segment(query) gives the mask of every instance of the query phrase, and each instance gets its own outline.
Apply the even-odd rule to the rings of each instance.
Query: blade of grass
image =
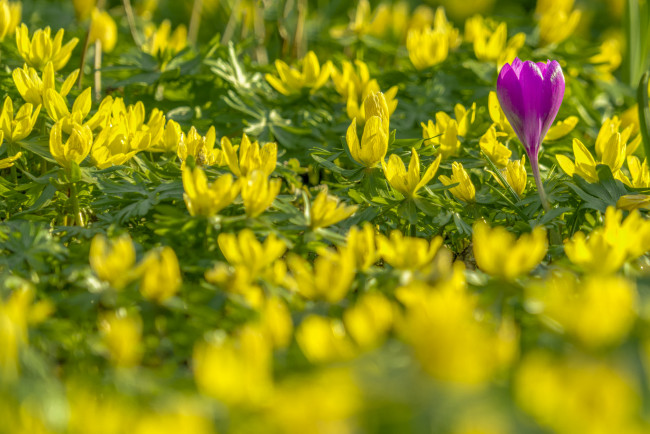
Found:
[[[648,84],[650,77],[650,71],[646,71],[643,75],[639,83],[637,91],[638,113],[640,130],[642,137],[646,158],[650,158],[650,110],[648,92]]]

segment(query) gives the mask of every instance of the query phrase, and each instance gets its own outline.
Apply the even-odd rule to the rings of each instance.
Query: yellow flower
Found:
[[[356,268],[362,271],[366,270],[378,260],[379,256],[376,245],[376,238],[375,231],[371,223],[365,222],[360,230],[357,226],[351,227],[347,235],[346,244],[342,248],[350,251],[351,255],[354,257]]]
[[[241,230],[237,235],[230,233],[221,233],[218,237],[218,243],[221,251],[230,264],[243,266],[254,276],[266,268],[272,265],[283,256],[286,251],[287,247],[284,241],[278,239],[274,233],[270,233],[263,243],[259,242],[252,231],[246,228]]]
[[[244,133],[239,147],[239,156],[229,139],[224,136],[221,140],[221,146],[224,156],[224,160],[234,175],[238,177],[244,177],[256,170],[259,170],[267,176],[271,175],[275,169],[277,162],[277,144],[273,142],[267,143],[261,147],[257,141],[251,143],[247,135]]]
[[[596,154],[599,158],[603,158],[604,155],[611,151],[609,147],[613,146],[612,137],[619,133],[620,133],[620,146],[623,146],[627,155],[633,154],[641,142],[641,134],[637,135],[630,143],[629,139],[634,129],[635,125],[628,125],[621,131],[622,120],[615,116],[614,117],[605,119],[599,131],[595,145]]]
[[[176,121],[169,119],[164,128],[163,133],[159,140],[146,149],[153,152],[172,152],[177,153],[179,148],[180,143],[184,142],[185,138],[180,126]]]
[[[563,433],[587,433],[592,434],[614,432],[644,432],[645,428],[633,429],[641,405],[637,378],[630,378],[629,374],[608,364],[606,357],[587,357],[575,352],[561,358],[538,350],[528,354],[520,363],[514,376],[513,390],[516,401],[520,407],[542,425],[548,427],[550,432]]]
[[[255,171],[242,180],[241,195],[246,213],[248,217],[253,218],[257,217],[270,207],[273,202],[280,191],[282,181],[279,179],[270,180],[262,171]]]
[[[209,184],[204,171],[198,166],[192,171],[187,165],[183,170],[182,176],[184,191],[183,197],[191,216],[198,216],[213,217],[218,214],[221,210],[232,203],[239,193],[240,186],[239,182],[234,182],[230,174],[222,175],[213,182]]]
[[[436,122],[429,120],[427,124],[421,123],[423,130],[423,138],[431,142],[434,146],[438,145],[440,153],[444,159],[458,154],[461,145],[458,139],[458,124],[456,120],[452,119],[445,112],[438,112],[436,115]]]
[[[355,118],[348,129],[346,135],[346,141],[352,158],[357,162],[370,168],[375,166],[384,159],[388,148],[388,137],[382,124],[382,119],[378,116],[373,116],[368,119],[365,124],[361,141],[358,138]]]
[[[564,249],[567,256],[571,262],[579,266],[586,271],[597,274],[605,274],[614,273],[622,267],[627,258],[627,251],[626,240],[611,242],[602,228],[595,229],[587,236],[582,232],[576,232],[571,239],[565,242]]]
[[[91,152],[91,158],[94,165],[99,168],[104,169],[116,165],[121,165],[132,158],[135,154],[142,149],[138,146],[149,138],[142,133],[130,134],[126,131],[126,127],[122,122],[113,126],[105,128],[96,136]]]
[[[33,104],[35,106],[42,105],[45,94],[48,89],[56,90],[54,69],[52,63],[48,62],[42,74],[42,78],[38,76],[38,72],[33,68],[29,67],[25,64],[22,68],[16,68],[12,73],[13,80],[16,88],[26,102]],[[62,97],[66,97],[74,84],[79,74],[78,68],[69,75],[61,86],[59,93]]]
[[[172,248],[167,246],[160,249],[149,252],[138,267],[138,270],[141,275],[140,292],[147,299],[161,303],[176,294],[182,284],[180,268],[176,254]]]
[[[599,74],[598,77],[603,80],[612,82],[615,78],[612,74],[621,64],[623,59],[622,50],[622,41],[616,37],[607,37],[601,44],[599,48],[599,52],[595,55],[589,58],[590,63],[592,63]]]
[[[475,198],[475,188],[468,174],[465,170],[461,163],[453,162],[452,165],[452,174],[451,178],[444,175],[439,175],[439,180],[446,186],[458,183],[458,185],[449,189],[452,194],[460,200],[469,203],[474,202]]]
[[[448,21],[446,16],[444,7],[441,6],[436,9],[433,20],[433,28],[446,34],[448,39],[448,43],[449,49],[455,49],[459,47],[462,41],[459,30],[453,27],[453,24]]]
[[[525,167],[525,156],[523,156],[521,160],[509,160],[505,168],[501,169],[501,173],[510,187],[511,187],[518,197],[521,197],[526,187],[527,181],[527,175]],[[504,187],[501,183],[501,181],[496,174],[490,171],[494,178]]]
[[[508,134],[502,133],[497,133],[495,126],[493,125],[480,137],[479,144],[481,149],[498,168],[504,168],[508,165],[509,159],[512,153],[506,146],[499,142],[498,137]]]
[[[475,121],[476,115],[476,104],[475,102],[467,109],[461,104],[457,103],[454,107],[454,113],[458,126],[458,135],[465,137],[468,135],[470,128]]]
[[[406,44],[410,60],[416,69],[421,70],[429,68],[442,62],[448,57],[449,49],[449,37],[445,32],[428,27],[421,29],[413,29],[408,32]]]
[[[21,24],[16,30],[16,40],[18,51],[28,65],[33,67],[38,70],[43,70],[48,62],[52,62],[54,70],[57,71],[63,68],[71,57],[72,51],[78,42],[78,38],[73,38],[62,47],[62,43],[64,34],[64,29],[60,29],[52,40],[51,35],[51,30],[49,26],[44,29],[37,29],[30,40],[28,28],[25,24]]]
[[[159,56],[163,57],[172,56],[184,49],[187,45],[187,28],[182,24],[178,26],[171,33],[171,22],[167,19],[162,22],[158,28],[152,24],[146,26],[144,31],[145,41],[142,47],[143,51],[153,56]]]
[[[634,259],[646,253],[650,248],[650,222],[642,217],[638,211],[633,211],[629,213],[625,220],[623,220],[623,212],[611,206],[605,211],[605,219],[603,229],[606,240],[612,245],[622,244],[626,250],[628,259]]]
[[[91,241],[89,259],[91,268],[100,279],[107,282],[116,289],[121,289],[130,281],[133,276],[133,268],[135,264],[136,256],[135,250],[131,239],[129,235],[125,233],[120,237],[113,239],[109,243],[103,235],[96,235]]]
[[[312,202],[308,213],[308,217],[310,228],[314,230],[320,228],[330,226],[350,217],[359,207],[355,205],[350,206],[340,203],[339,197],[328,195],[327,189],[323,189]]]
[[[398,298],[408,296],[409,300],[404,300],[405,312],[396,328],[404,340],[412,346],[415,355],[424,370],[435,379],[447,382],[470,385],[479,385],[488,381],[500,368],[507,367],[517,355],[518,339],[518,332],[512,321],[505,320],[500,324],[491,324],[486,321],[486,315],[478,316],[476,298],[463,288],[457,288],[451,285],[442,285],[438,288],[433,288],[420,282],[401,288]],[[459,266],[462,275],[462,262]]]
[[[83,20],[89,17],[96,6],[97,0],[72,0],[75,11],[76,16],[78,20]]]
[[[285,302],[279,296],[271,296],[265,303],[261,313],[261,326],[265,333],[272,343],[273,347],[278,349],[285,348],[290,344],[293,332],[293,323],[290,310]]]
[[[628,169],[630,173],[630,181],[629,186],[636,188],[650,188],[650,171],[647,162],[647,158],[643,160],[643,164],[641,164],[639,159],[635,156],[631,155],[627,157],[627,163]]]
[[[380,344],[392,326],[394,321],[395,312],[393,306],[389,300],[379,292],[367,293],[359,298],[353,307],[348,308],[343,314],[343,318],[345,326],[349,334],[361,348],[370,349]]]
[[[19,152],[13,156],[2,159],[0,159],[0,169],[4,169],[9,168],[13,166],[15,161],[19,159],[22,156],[22,152]],[[2,133],[0,130],[0,141],[1,143]]]
[[[355,353],[353,344],[345,332],[343,325],[340,320],[324,317],[317,315],[310,315],[303,319],[296,332],[296,339],[303,353],[308,360],[313,363],[321,363],[351,359]]]
[[[0,297],[0,334],[0,345],[2,349],[0,353],[0,377],[5,382],[16,379],[20,369],[20,355],[23,349],[29,346],[29,325],[38,324],[47,318],[53,312],[53,305],[47,301],[34,302],[36,292],[30,284],[20,281],[17,287],[10,292],[8,297]],[[9,289],[5,286],[4,290]]]
[[[64,168],[69,169],[72,162],[79,164],[87,157],[93,145],[93,136],[92,132],[88,126],[82,126],[74,122],[70,135],[64,144],[62,138],[63,133],[61,123],[57,123],[52,128],[50,132],[50,151],[55,160]]]
[[[490,275],[508,280],[513,280],[518,277],[529,273],[542,261],[547,251],[548,243],[545,229],[539,225],[529,234],[525,234],[516,239],[515,235],[503,227],[498,226],[493,228],[483,221],[478,221],[473,228],[473,249],[477,265],[483,271]]]
[[[337,303],[345,297],[353,281],[355,275],[354,262],[350,253],[345,251],[337,253],[330,250],[321,250],[312,267],[306,259],[292,253],[287,256],[287,263],[296,282],[297,291],[307,299],[322,299],[330,303]]]
[[[64,132],[71,133],[73,124],[85,125],[84,120],[90,111],[92,105],[91,88],[88,88],[76,98],[71,110],[68,109],[67,103],[67,99],[62,95],[53,89],[46,89],[43,98],[43,104],[50,118],[56,123],[60,123]]]
[[[27,103],[22,106],[14,116],[13,104],[11,98],[6,96],[0,116],[0,129],[3,133],[4,140],[14,143],[25,138],[31,133],[40,112],[41,105],[35,107],[31,104]]]
[[[109,13],[105,11],[99,11],[96,7],[92,12],[89,37],[89,43],[93,43],[98,40],[101,41],[102,50],[106,52],[111,52],[114,48],[117,42],[118,35],[117,26],[115,22]]]
[[[222,165],[224,162],[224,156],[222,150],[214,147],[216,140],[216,133],[215,129],[212,125],[205,136],[201,136],[192,125],[186,137],[179,143],[177,154],[182,163],[182,167],[185,167],[185,162],[189,156],[193,157],[197,165],[202,166]]]
[[[321,66],[315,52],[311,51],[302,59],[302,69],[298,70],[291,67],[281,60],[277,59],[275,64],[279,78],[270,74],[266,74],[265,78],[272,87],[282,94],[288,96],[292,94],[300,93],[304,89],[309,89],[310,93],[313,93],[326,84],[330,76],[332,65],[330,61]]]
[[[597,163],[593,156],[580,140],[576,139],[573,140],[573,147],[575,163],[567,157],[563,155],[555,155],[558,163],[564,172],[569,176],[576,174],[580,176],[590,183],[598,182],[598,176],[596,170],[598,164],[605,164],[609,166],[615,178],[619,179],[629,184],[629,180],[626,179],[620,170],[625,160],[626,154],[625,144],[621,140],[621,134],[617,133],[609,137],[609,141],[605,146],[604,154],[602,156],[602,161]]]
[[[567,333],[589,348],[599,348],[618,344],[626,337],[633,325],[636,318],[637,302],[637,294],[634,283],[619,276],[588,276],[581,280],[568,273],[552,276],[545,284],[527,287],[526,300],[536,304],[538,311],[558,325]]]
[[[112,362],[116,366],[122,368],[129,368],[135,366],[139,363],[142,353],[141,339],[142,331],[142,323],[141,319],[137,313],[128,313],[123,309],[102,315],[99,321],[99,329],[102,335],[103,341],[107,348]]]
[[[490,91],[488,98],[488,109],[490,116],[494,124],[499,130],[507,135],[507,137],[511,138],[515,136],[515,134],[501,107],[497,97],[496,92]]]
[[[498,25],[490,20],[484,20],[481,16],[476,16],[469,24],[473,27],[468,31],[472,36],[473,48],[477,59],[482,61],[495,63],[499,69],[506,63],[511,63],[517,55],[520,48],[524,45],[526,38],[525,33],[518,33],[508,40],[507,35],[507,27],[506,23],[499,23]],[[468,32],[466,22],[466,35]]]
[[[22,9],[22,4],[20,1],[12,2],[5,0],[0,0],[0,42],[8,35],[14,35],[16,28],[21,21]]]
[[[208,341],[202,341],[195,345],[192,359],[194,376],[199,391],[203,394],[219,400],[230,405],[254,405],[263,403],[268,399],[273,387],[272,372],[272,366],[273,356],[270,344],[264,333],[257,327],[247,326],[234,337],[223,336],[213,337]]]
[[[539,26],[540,41],[541,45],[556,44],[565,40],[571,36],[579,24],[581,16],[581,12],[577,10],[571,11],[573,1],[562,0],[568,7],[558,7],[557,3],[554,7],[542,10],[538,9],[537,13],[541,13],[538,28]]]
[[[549,129],[544,139],[544,140],[548,141],[552,141],[557,140],[567,135],[574,129],[577,124],[579,120],[577,116],[570,116],[563,120],[564,121],[559,121]]]
[[[381,234],[377,236],[377,247],[380,255],[386,263],[399,270],[419,270],[429,266],[442,245],[442,237],[436,237],[429,241],[422,238],[410,237],[406,237],[398,230],[393,230],[388,238]]]
[[[616,204],[616,208],[629,211],[637,209],[650,209],[650,195],[640,194],[631,194],[629,195],[625,195],[620,197]],[[5,161],[0,159],[0,168],[2,168],[2,161]]]
[[[392,187],[408,198],[412,198],[417,197],[418,190],[427,185],[433,178],[439,166],[442,156],[440,155],[431,163],[422,177],[420,175],[420,160],[416,150],[412,148],[410,164],[407,171],[403,162],[400,157],[395,154],[390,155],[388,165],[382,161],[383,170],[386,177]]]

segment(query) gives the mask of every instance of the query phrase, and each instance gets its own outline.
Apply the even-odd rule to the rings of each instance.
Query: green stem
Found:
[[[540,196],[541,203],[546,213],[550,211],[550,207],[547,196],[544,189],[542,182],[538,163],[537,158],[532,158],[531,159],[529,155],[530,162],[539,196]]]
[[[81,226],[79,227],[84,227],[84,223],[83,216],[80,209],[79,205],[78,196],[78,192],[75,183],[70,183],[70,198],[72,206],[73,212],[74,217],[76,225]]]

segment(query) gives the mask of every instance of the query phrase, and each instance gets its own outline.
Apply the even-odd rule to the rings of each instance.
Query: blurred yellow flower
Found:
[[[543,284],[528,287],[526,293],[526,303],[535,303],[536,310],[560,326],[567,333],[589,348],[597,348],[620,344],[630,331],[635,321],[638,301],[634,283],[619,276],[587,276],[581,280],[568,273],[553,276]]]
[[[356,268],[362,271],[366,271],[371,266],[379,259],[379,254],[376,245],[376,237],[375,230],[372,224],[365,221],[361,229],[353,225],[348,232],[346,243],[342,248],[349,250],[355,261]]]
[[[101,41],[102,50],[106,52],[112,52],[117,42],[118,34],[117,25],[109,13],[105,11],[100,11],[95,8],[92,13],[90,28],[90,32],[88,37],[89,43],[93,43],[98,40]]]
[[[305,259],[291,252],[287,257],[287,263],[295,280],[298,293],[309,299],[322,299],[332,303],[337,303],[345,297],[355,277],[354,260],[348,251],[336,252],[329,250],[320,250],[318,256],[314,261],[313,266]]]
[[[509,139],[515,136],[515,134],[500,105],[496,92],[490,91],[488,98],[488,110],[493,123],[500,131],[506,134]]]
[[[543,0],[538,2],[536,12],[540,16],[538,25],[541,45],[556,44],[565,40],[573,34],[579,23],[582,13],[578,10],[573,10],[573,0]]]
[[[238,177],[244,177],[256,170],[259,170],[267,176],[271,175],[275,169],[277,162],[277,144],[274,142],[265,143],[261,148],[257,141],[252,143],[244,132],[238,151],[238,156],[235,148],[227,137],[222,137],[221,142],[221,148],[223,152],[223,157],[226,163],[234,175]]]
[[[279,78],[271,74],[266,74],[265,77],[269,84],[280,93],[287,96],[301,92],[307,88],[311,94],[315,92],[326,84],[330,76],[332,65],[330,60],[321,66],[315,53],[311,50],[302,60],[302,69],[298,70],[291,67],[278,58],[275,63]]]
[[[309,315],[303,319],[296,332],[296,339],[303,353],[308,360],[313,363],[322,363],[346,360],[352,358],[355,354],[355,350],[354,345],[347,334],[341,321],[337,319],[323,317],[318,315]]]
[[[289,347],[293,333],[293,322],[290,311],[286,303],[279,296],[272,296],[266,300],[261,311],[261,327],[275,349]]]
[[[28,346],[29,340],[29,335],[28,331],[29,325],[37,324],[43,321],[51,314],[54,309],[53,305],[47,301],[34,302],[36,291],[29,283],[21,281],[6,297],[0,297],[0,348],[0,378],[5,382],[14,380],[18,376],[20,368],[19,361],[19,356],[22,350]],[[10,289],[8,285],[5,289]]]
[[[246,325],[235,337],[221,336],[197,343],[192,356],[194,377],[199,390],[203,394],[219,400],[229,405],[259,405],[266,401],[271,395],[273,389],[272,368],[272,349],[268,340],[260,328]]]
[[[57,162],[66,169],[70,169],[72,163],[80,164],[89,154],[93,143],[93,136],[92,132],[88,126],[82,126],[73,122],[71,133],[64,144],[63,141],[62,123],[56,123],[52,128],[50,132],[50,138],[49,142],[50,148],[50,152]]]
[[[612,74],[621,64],[623,59],[622,48],[623,43],[621,40],[622,38],[613,36],[615,37],[608,37],[601,43],[598,53],[588,59],[592,63],[599,74],[599,78],[606,81],[612,81],[616,78]]]
[[[452,162],[452,174],[451,178],[444,175],[439,175],[439,181],[446,186],[458,183],[456,186],[449,189],[452,194],[460,200],[469,203],[475,202],[475,188],[468,174],[460,162]]]
[[[577,116],[570,116],[565,119],[561,121],[559,121],[549,129],[544,139],[544,140],[548,141],[552,141],[557,140],[569,134],[574,129],[577,124],[579,120]]]
[[[628,195],[624,195],[619,198],[616,204],[616,208],[629,211],[637,209],[650,209],[650,195],[640,194],[630,194]],[[1,162],[5,160],[0,160],[0,167],[2,167]]]
[[[218,244],[221,251],[230,264],[243,266],[254,276],[266,268],[272,265],[283,256],[286,251],[287,247],[284,241],[280,239],[272,232],[268,235],[263,243],[259,242],[252,231],[248,228],[240,230],[238,234],[228,233],[221,233],[218,237]]]
[[[477,265],[483,271],[493,276],[503,278],[507,280],[513,280],[518,277],[530,273],[543,260],[548,248],[546,230],[540,226],[535,227],[530,234],[524,234],[517,238],[504,227],[498,226],[491,228],[486,222],[478,221],[473,228],[473,250]]]
[[[0,129],[3,133],[3,138],[11,143],[15,143],[27,137],[31,133],[40,112],[41,106],[39,105],[34,109],[33,105],[29,103],[23,104],[15,115],[13,105],[11,98],[8,95],[5,99],[0,116]]]
[[[200,167],[196,167],[193,171],[187,165],[183,170],[182,177],[184,192],[183,197],[191,216],[198,216],[213,217],[226,207],[232,203],[239,193],[240,185],[237,181],[233,182],[232,176],[229,174],[222,175],[213,182],[209,184],[204,171]]]
[[[135,249],[128,233],[126,233],[117,238],[113,239],[109,242],[103,235],[99,234],[92,239],[90,247],[89,260],[91,268],[100,279],[109,283],[114,288],[120,290],[133,278],[134,267],[136,259]]]
[[[634,188],[650,188],[650,171],[647,162],[647,158],[644,158],[642,165],[638,157],[631,155],[627,157],[627,164],[630,175],[630,179],[628,185]]]
[[[485,19],[478,15],[466,22],[465,34],[470,36],[476,58],[482,61],[495,63],[499,69],[506,63],[511,63],[517,55],[518,51],[522,48],[526,40],[526,35],[520,32],[509,39],[507,37],[507,26],[505,22],[497,23],[489,19]]]
[[[83,20],[89,17],[93,11],[96,7],[97,0],[72,0],[73,5],[75,10],[75,14],[78,20]]]
[[[263,172],[257,170],[249,174],[246,178],[242,179],[241,192],[241,196],[243,201],[246,214],[249,218],[254,218],[260,215],[270,207],[280,191],[282,183],[281,179],[274,179],[270,180]]]
[[[353,205],[348,205],[341,203],[339,198],[328,194],[328,190],[326,188],[321,191],[311,203],[307,213],[310,228],[314,230],[320,228],[327,227],[346,219],[356,212],[359,206]]]
[[[401,158],[395,154],[390,155],[387,165],[382,159],[382,165],[384,173],[391,186],[402,194],[407,198],[414,198],[418,196],[418,191],[429,183],[434,176],[438,169],[442,156],[440,155],[431,163],[423,175],[420,177],[420,160],[416,150],[412,148],[409,166],[407,171]]]
[[[541,424],[558,433],[575,433],[596,434],[608,432],[626,432],[626,428],[634,425],[640,403],[639,392],[636,388],[636,381],[613,367],[598,359],[589,359],[576,355],[560,358],[539,350],[526,356],[518,368],[514,378],[514,395],[519,406]]]
[[[175,295],[180,288],[182,282],[180,268],[177,257],[174,251],[171,247],[166,246],[162,248],[155,250],[149,252],[138,266],[138,272],[141,276],[140,289],[141,294],[147,299],[160,303]]]
[[[0,169],[4,169],[9,168],[13,166],[15,161],[19,159],[22,155],[22,152],[18,152],[18,153],[10,157],[4,158],[5,159],[0,159]],[[2,141],[2,133],[0,130],[0,144]]]
[[[370,349],[381,344],[383,340],[393,325],[395,313],[395,309],[389,300],[379,292],[375,292],[362,295],[353,306],[347,309],[343,314],[343,319],[346,329],[358,346],[364,349]]]
[[[51,31],[49,26],[44,29],[37,29],[30,40],[29,31],[25,24],[21,24],[16,30],[16,42],[19,53],[28,65],[33,67],[38,70],[43,70],[48,62],[52,62],[55,71],[62,69],[67,63],[71,57],[72,51],[78,43],[78,38],[73,38],[62,47],[64,33],[64,29],[60,29],[52,40]]]
[[[123,308],[119,310],[102,315],[99,320],[99,328],[102,335],[104,345],[107,347],[112,362],[116,367],[123,368],[128,368],[136,366],[139,362],[142,354],[141,338],[142,332],[142,321],[138,314],[133,312],[128,313]]]
[[[406,44],[410,60],[416,69],[421,70],[429,68],[442,62],[447,59],[449,51],[449,37],[445,32],[429,27],[421,29],[413,29],[408,32]]]
[[[29,67],[25,64],[22,68],[17,68],[13,70],[12,75],[16,88],[26,102],[35,106],[42,105],[45,94],[48,89],[56,90],[55,85],[56,84],[53,64],[49,61],[44,68],[41,78],[38,73],[34,68]],[[77,69],[70,74],[65,80],[57,93],[65,98],[74,84],[80,71]]]
[[[22,2],[16,1],[0,0],[0,42],[8,35],[13,36],[18,25],[21,21],[22,13]]]
[[[429,241],[422,238],[410,237],[406,237],[398,230],[393,230],[388,238],[380,233],[377,237],[377,247],[380,255],[386,263],[399,270],[417,270],[425,268],[432,262],[434,257],[442,245],[443,241],[441,237],[436,237]]]
[[[616,115],[611,118],[606,118],[603,122],[596,139],[595,146],[596,154],[598,158],[602,158],[612,150],[608,148],[613,147],[612,137],[620,133],[620,146],[624,148],[627,155],[633,154],[641,142],[641,134],[637,135],[632,141],[629,140],[635,128],[635,125],[630,124],[625,127],[622,127],[622,119],[619,119]]]
[[[170,57],[184,49],[187,45],[187,28],[182,24],[178,25],[172,33],[171,28],[171,22],[166,19],[157,27],[153,24],[147,25],[144,30],[145,41],[142,47],[143,51],[153,56]]]

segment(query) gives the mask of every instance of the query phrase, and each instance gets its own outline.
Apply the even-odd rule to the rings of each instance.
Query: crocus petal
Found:
[[[517,57],[516,56],[512,63],[511,67],[512,69],[515,73],[517,77],[518,78],[519,78],[520,72],[523,65],[523,62]]]
[[[548,61],[546,70],[543,75],[544,80],[542,92],[547,102],[546,102],[543,113],[546,114],[542,120],[542,132],[541,137],[543,138],[548,130],[551,126],[559,110],[563,99],[565,88],[565,82],[561,67],[557,61]]]
[[[525,115],[525,111],[522,90],[517,73],[510,65],[506,64],[500,71],[497,82],[497,96],[502,109],[513,129],[520,138],[523,137],[523,122]]]
[[[542,124],[542,120],[545,114],[547,96],[543,93],[543,77],[539,69],[535,63],[531,61],[525,61],[520,74],[520,83],[522,91],[525,115],[523,121],[523,137],[516,131],[530,158],[536,158],[541,140]]]

